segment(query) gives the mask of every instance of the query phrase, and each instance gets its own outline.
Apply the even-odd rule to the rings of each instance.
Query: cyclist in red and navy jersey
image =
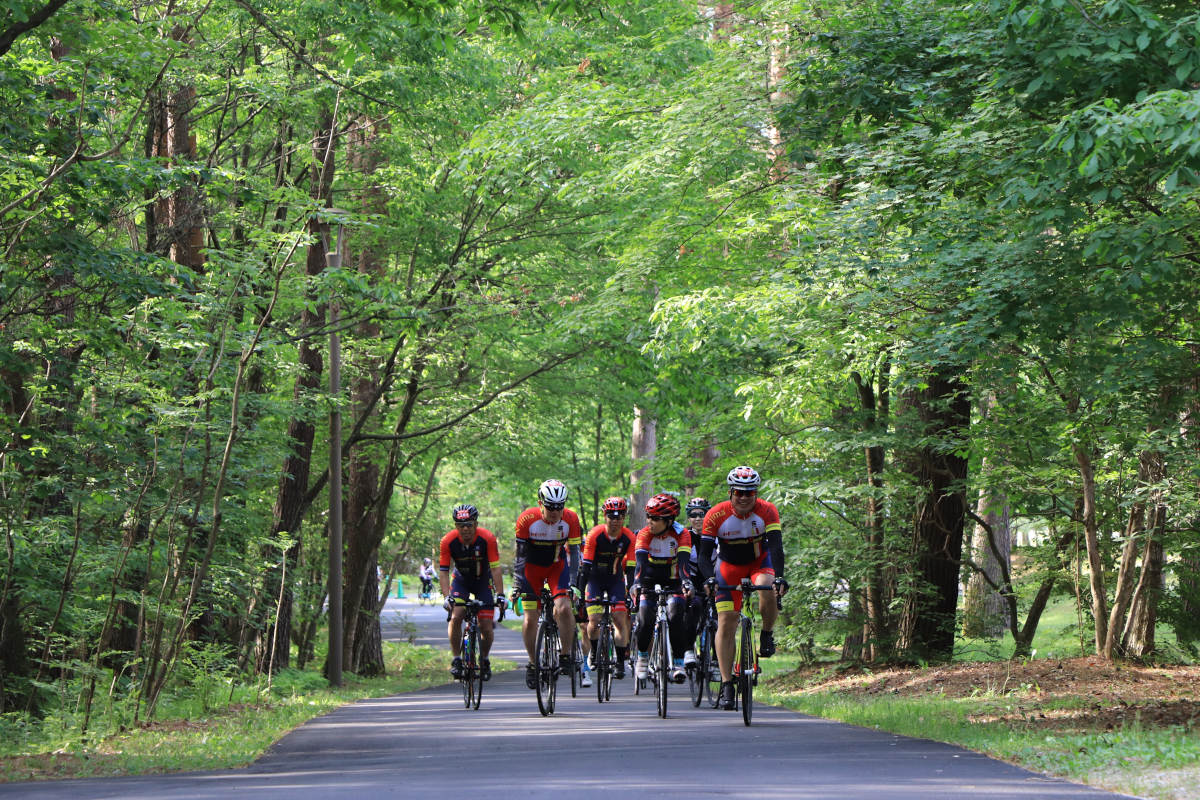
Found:
[[[624,663],[627,656],[629,638],[629,617],[626,602],[625,562],[628,553],[633,551],[633,532],[623,525],[628,510],[626,501],[619,497],[610,497],[603,504],[606,523],[592,527],[585,539],[580,572],[575,585],[583,592],[587,604],[599,602],[604,591],[608,592],[610,601],[616,603],[611,612],[615,635],[617,662],[614,677],[620,679],[624,677]],[[598,626],[603,610],[602,605],[588,605],[587,635],[593,655],[598,645]]]
[[[565,674],[572,668],[575,627],[573,603],[567,593],[579,566],[581,531],[577,515],[566,507],[567,487],[560,481],[551,479],[542,483],[538,490],[538,506],[527,509],[520,514],[516,523],[516,553],[513,569],[515,587],[522,600],[524,615],[522,632],[529,659],[526,669],[526,683],[529,689],[536,688],[535,646],[540,592],[544,584],[552,592],[555,618],[558,625],[561,645],[560,664]]]
[[[483,606],[478,613],[482,680],[491,678],[489,654],[494,632],[493,619],[495,604],[505,604],[503,576],[499,563],[497,540],[489,530],[478,526],[478,509],[471,504],[459,504],[452,511],[455,530],[449,532],[441,539],[438,577],[445,605],[450,614],[448,633],[452,656],[451,674],[458,679],[462,674],[461,643],[466,601],[472,594]]]
[[[669,494],[662,493],[652,497],[645,505],[648,524],[638,532],[635,541],[637,564],[634,587],[639,596],[636,678],[646,678],[648,671],[648,651],[653,635],[657,597],[653,587],[658,584],[671,595],[668,602],[668,622],[673,659],[671,680],[679,684],[686,678],[682,655],[692,646],[687,637],[685,596],[691,596],[692,584],[685,574],[691,558],[691,538],[686,528],[675,521],[681,509],[679,499]]]
[[[726,586],[735,586],[748,576],[756,586],[774,586],[780,596],[787,591],[787,583],[783,576],[784,560],[780,519],[776,506],[758,497],[759,473],[747,466],[737,466],[727,474],[727,482],[730,488],[730,499],[711,508],[704,517],[700,547],[699,567],[706,577]],[[716,605],[718,613],[717,652],[722,677],[721,702],[723,709],[732,710],[736,705],[732,671],[738,615],[743,599],[740,593],[725,589],[716,589]],[[759,655],[764,658],[772,656],[776,650],[772,630],[778,614],[774,596],[760,591],[759,602],[762,622]],[[712,560],[714,547],[716,551],[715,565]]]

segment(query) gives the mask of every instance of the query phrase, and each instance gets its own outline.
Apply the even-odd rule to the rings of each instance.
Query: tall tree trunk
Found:
[[[1088,560],[1091,597],[1091,610],[1095,626],[1095,653],[1103,656],[1108,629],[1107,598],[1097,524],[1096,507],[1096,479],[1091,453],[1080,442],[1074,442],[1072,448],[1082,482],[1082,518],[1086,550]]]
[[[1141,574],[1131,602],[1129,617],[1123,630],[1121,649],[1124,656],[1134,658],[1148,658],[1156,649],[1155,632],[1158,603],[1163,587],[1163,565],[1164,553],[1163,542],[1167,521],[1167,510],[1161,485],[1165,475],[1165,463],[1162,453],[1152,453],[1145,456],[1149,462],[1148,473],[1154,487],[1150,493],[1148,503],[1147,535],[1142,556]]]
[[[864,522],[866,555],[868,564],[862,604],[866,617],[862,656],[865,660],[872,661],[882,657],[885,644],[892,636],[885,573],[886,556],[882,502],[883,474],[885,463],[885,452],[882,444],[870,443],[864,447],[864,474],[869,490],[866,505]],[[890,411],[890,358],[885,355],[880,361],[877,382],[865,379],[856,371],[850,375],[859,401],[863,431],[881,438],[886,433]]]
[[[633,489],[633,502],[629,512],[630,525],[635,532],[646,524],[644,506],[653,494],[653,486],[647,477],[648,464],[653,461],[657,449],[656,418],[647,410],[639,406],[635,406],[632,433],[632,443],[631,454],[635,464],[635,468],[631,478]]]
[[[272,514],[272,535],[283,535],[290,545],[270,556],[271,568],[265,578],[263,596],[276,607],[275,621],[264,628],[258,640],[256,663],[261,670],[284,669],[290,665],[290,649],[294,596],[291,584],[284,584],[283,573],[296,577],[302,520],[309,486],[315,429],[315,423],[302,411],[306,399],[320,390],[323,371],[322,354],[314,334],[324,323],[326,309],[318,300],[315,278],[326,269],[326,244],[330,239],[330,223],[313,218],[307,224],[314,240],[306,252],[306,301],[301,312],[298,333],[300,341],[298,353],[299,370],[293,387],[293,402],[299,412],[288,421],[287,436],[292,449],[284,459]],[[327,106],[319,112],[317,129],[312,142],[314,163],[311,179],[311,197],[332,207],[335,143],[333,109]]]
[[[970,551],[972,564],[979,571],[973,571],[968,581],[964,602],[963,635],[972,638],[999,638],[1008,627],[1008,603],[997,587],[1007,587],[1008,577],[1011,573],[1011,555],[1012,543],[1011,520],[1007,496],[1002,492],[992,491],[989,477],[993,469],[992,459],[986,456],[979,467],[985,488],[981,488],[977,501],[976,516],[983,521],[975,525]],[[996,402],[994,395],[989,395],[981,401],[981,419],[988,419]]]
[[[965,439],[970,418],[970,406],[965,387],[957,376],[936,372],[929,376],[927,388],[912,393],[913,405],[920,422],[920,430],[926,443],[917,449],[912,465],[914,482],[922,491],[913,518],[912,542],[916,568],[914,586],[905,599],[899,627],[899,648],[904,657],[941,661],[950,660],[953,650],[966,503],[964,485],[968,465],[958,446]]]
[[[360,442],[350,452],[347,483],[345,599],[344,613],[346,637],[344,662],[353,673],[364,675],[377,675],[385,672],[382,655],[377,573],[378,549],[387,527],[379,517],[385,518],[392,489],[391,482],[381,483],[381,462],[387,458],[386,450]],[[367,213],[384,214],[387,206],[379,188],[371,182],[380,164],[378,126],[371,119],[359,118],[348,144],[349,165],[368,183],[363,195]],[[356,427],[361,430],[371,430],[378,415],[374,410],[380,391],[382,361],[367,344],[354,356],[351,401]],[[372,243],[364,240],[357,248],[357,270],[371,286],[378,284],[385,270],[384,261]],[[357,325],[355,331],[359,342],[372,343],[380,338],[381,326],[369,317]]]

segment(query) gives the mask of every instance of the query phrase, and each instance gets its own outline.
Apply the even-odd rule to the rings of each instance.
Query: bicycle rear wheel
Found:
[[[739,660],[740,669],[739,686],[742,703],[742,714],[745,726],[750,726],[753,710],[754,661],[752,635],[752,627],[749,619],[743,618],[741,628]]]
[[[656,628],[656,646],[655,651],[652,655],[657,665],[657,684],[656,691],[658,715],[662,718],[667,718],[667,697],[671,666],[668,650],[669,645],[666,625],[660,623]]]
[[[537,670],[536,693],[540,713],[545,717],[554,712],[559,650],[557,630],[543,624],[538,630],[535,645],[535,651],[537,659]]]

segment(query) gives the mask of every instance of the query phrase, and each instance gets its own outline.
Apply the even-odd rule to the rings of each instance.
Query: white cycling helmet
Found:
[[[731,489],[753,490],[757,490],[761,482],[760,475],[752,468],[748,466],[737,466],[730,471],[727,476],[727,483]]]
[[[549,479],[542,483],[538,490],[538,499],[543,504],[548,503],[565,504],[567,499],[568,494],[567,487],[561,481],[554,479]]]

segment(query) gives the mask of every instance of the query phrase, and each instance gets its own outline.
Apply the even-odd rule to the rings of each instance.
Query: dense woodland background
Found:
[[[782,639],[798,647],[814,636],[849,660],[923,662],[952,658],[957,634],[1011,637],[1024,656],[1048,600],[1074,595],[1095,652],[1111,659],[1185,653],[1199,635],[1200,319],[1200,18],[1193,3],[1150,0],[780,0],[776,2],[385,0],[3,1],[0,5],[0,564],[0,712],[36,717],[60,705],[89,712],[101,696],[151,718],[159,698],[207,663],[263,673],[319,660],[325,583],[330,409],[343,414],[345,668],[365,675],[381,670],[378,574],[410,573],[449,525],[448,508],[470,500],[503,543],[542,479],[562,478],[587,525],[606,496],[669,490],[723,500],[726,470],[751,463],[783,515],[790,585]],[[340,336],[343,392],[329,394],[330,333]],[[1013,555],[1014,529],[1034,534]]]

